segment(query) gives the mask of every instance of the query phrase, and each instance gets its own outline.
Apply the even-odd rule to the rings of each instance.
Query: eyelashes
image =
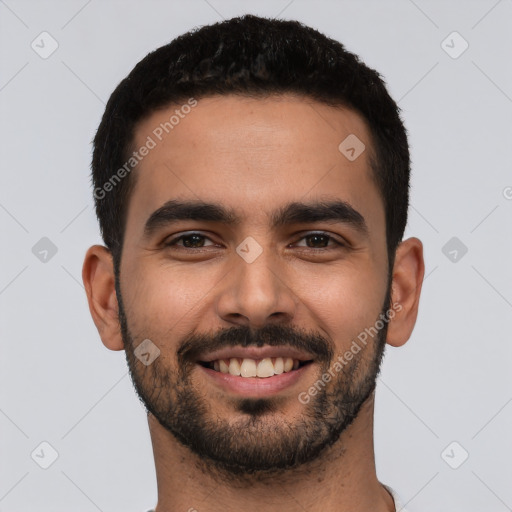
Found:
[[[200,245],[202,240],[208,240],[213,242],[209,237],[199,232],[187,232],[189,233],[179,235],[164,243],[164,247],[180,248],[178,249],[192,252],[207,248],[208,247],[216,247],[215,243],[206,246]],[[320,240],[320,246],[324,242],[327,244],[333,244],[323,247],[310,247],[306,245],[298,246],[304,249],[309,249],[313,251],[323,251],[342,248],[346,247],[346,244],[342,242],[332,235],[322,231],[316,231],[303,234],[297,241],[308,240],[317,240],[312,243],[314,244]],[[178,244],[183,241],[183,245]],[[199,247],[195,245],[199,243]]]

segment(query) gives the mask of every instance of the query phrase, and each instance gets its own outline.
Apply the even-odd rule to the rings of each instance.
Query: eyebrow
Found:
[[[348,225],[364,236],[368,236],[368,227],[364,218],[358,211],[345,201],[339,200],[319,201],[306,203],[302,202],[290,202],[270,214],[270,225],[274,229],[289,225],[322,222],[334,222]],[[233,226],[240,225],[242,220],[233,209],[228,208],[221,204],[194,200],[170,200],[151,214],[145,224],[144,231],[144,236],[149,237],[157,231],[176,222],[189,220],[221,223]]]

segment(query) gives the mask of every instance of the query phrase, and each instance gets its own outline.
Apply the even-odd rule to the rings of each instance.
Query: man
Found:
[[[410,338],[416,319],[424,269],[421,242],[415,237],[402,241],[407,218],[410,161],[406,133],[397,108],[379,76],[337,42],[297,22],[244,16],[189,32],[145,57],[112,94],[95,138],[92,171],[97,212],[106,247],[94,245],[87,252],[82,273],[90,309],[104,345],[112,350],[124,350],[134,385],[147,410],[155,460],[158,488],[157,512],[275,511],[372,512],[403,510],[394,491],[377,480],[374,458],[373,417],[376,379],[386,343],[398,348]]]

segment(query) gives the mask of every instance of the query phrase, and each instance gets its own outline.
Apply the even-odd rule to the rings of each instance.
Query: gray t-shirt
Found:
[[[387,485],[383,484],[385,488],[389,491],[392,496],[394,500],[395,506],[395,511],[398,512],[407,512],[403,507],[403,506],[399,497],[395,491]],[[154,508],[146,511],[147,512],[154,512]]]

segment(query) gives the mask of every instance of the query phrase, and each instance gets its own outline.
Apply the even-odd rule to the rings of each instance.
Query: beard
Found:
[[[199,465],[211,474],[216,472],[226,477],[242,479],[248,476],[275,476],[315,461],[334,443],[356,418],[363,405],[375,389],[386,341],[387,321],[374,338],[338,371],[331,371],[335,356],[333,343],[317,333],[306,331],[281,324],[269,324],[256,331],[244,326],[238,326],[206,334],[191,334],[180,341],[175,354],[163,354],[146,367],[134,355],[135,340],[141,341],[146,336],[133,336],[129,329],[117,276],[116,289],[119,307],[119,319],[130,376],[138,396],[145,408],[179,442],[195,454]],[[229,397],[209,388],[210,398],[195,387],[193,376],[197,369],[197,353],[233,346],[282,346],[284,339],[288,345],[314,355],[314,363],[319,367],[318,380],[330,370],[332,380],[323,386],[303,405],[301,414],[293,418],[286,417],[282,411],[290,397],[278,396],[259,398]],[[227,419],[218,415],[212,398],[214,393],[238,414]],[[389,310],[391,289],[389,285],[380,318]],[[151,341],[161,348],[169,345],[168,338],[158,340],[155,336]]]

